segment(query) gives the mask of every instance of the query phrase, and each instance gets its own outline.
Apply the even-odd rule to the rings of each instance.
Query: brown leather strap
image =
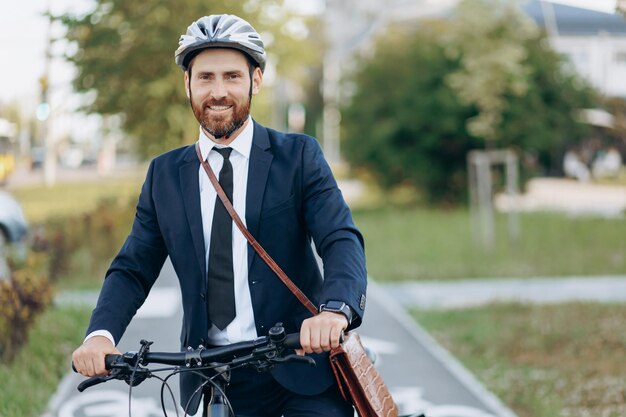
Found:
[[[248,230],[241,220],[225,193],[207,161],[202,158],[199,143],[196,142],[195,147],[198,158],[209,178],[216,191],[218,196],[235,223],[246,238],[249,243],[257,253],[266,263],[278,277],[307,309],[313,315],[318,315],[318,310],[308,298],[292,281],[257,241]]]

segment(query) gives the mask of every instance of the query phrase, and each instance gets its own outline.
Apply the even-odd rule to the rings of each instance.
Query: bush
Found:
[[[27,338],[29,330],[38,314],[48,306],[52,298],[52,286],[72,277],[89,282],[89,277],[102,274],[103,270],[119,248],[130,227],[134,211],[131,205],[120,206],[111,200],[105,200],[100,202],[95,210],[85,215],[53,219],[44,224],[34,226],[32,234],[32,250],[24,262],[13,265],[14,271],[8,280],[0,281],[0,360],[9,361],[13,358]],[[75,260],[80,257],[80,261]]]
[[[73,217],[52,219],[36,228],[33,238],[33,250],[46,253],[49,259],[48,264],[48,274],[51,282],[58,282],[69,275],[76,275],[76,272],[90,275],[100,273],[102,268],[116,253],[129,230],[134,210],[132,206],[120,206],[113,200],[103,200],[98,203],[97,208],[89,213]],[[77,264],[88,266],[88,270],[75,271]],[[83,258],[80,262],[76,262],[77,257]]]
[[[421,24],[417,31],[409,30],[388,34],[380,42],[375,53],[364,59],[354,78],[354,95],[342,113],[344,133],[344,157],[355,167],[373,173],[380,185],[387,189],[400,185],[410,185],[420,190],[430,202],[459,202],[464,200],[467,187],[466,156],[469,149],[512,148],[520,150],[533,173],[553,173],[561,166],[563,148],[582,139],[586,130],[573,118],[577,109],[592,107],[595,96],[589,88],[563,69],[561,58],[547,46],[546,38],[539,34],[524,44],[526,57],[522,64],[531,70],[524,95],[509,94],[502,97],[505,104],[497,130],[499,137],[489,142],[470,133],[465,122],[479,115],[476,106],[465,104],[447,80],[460,69],[461,58],[452,56],[447,52],[445,34],[454,28],[453,23],[444,21]]]
[[[4,361],[10,361],[18,351],[22,343],[26,341],[28,332],[36,317],[50,303],[52,296],[52,289],[47,279],[43,276],[32,272],[27,263],[24,269],[16,270],[9,280],[0,281],[0,358]]]

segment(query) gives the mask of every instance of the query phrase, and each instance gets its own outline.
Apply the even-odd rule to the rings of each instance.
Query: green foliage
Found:
[[[578,143],[589,132],[589,127],[578,122],[577,114],[581,109],[595,107],[599,99],[595,91],[567,69],[562,59],[549,45],[543,33],[527,41],[525,45],[527,56],[526,60],[528,67],[532,68],[526,93],[519,96],[508,96],[507,105],[502,115],[502,121],[498,146],[516,148],[529,157],[537,159],[536,166],[524,166],[528,170],[536,170],[540,173],[557,174],[561,173],[563,151],[568,145]]]
[[[381,185],[386,188],[406,182],[422,187],[427,196],[433,200],[455,199],[464,187],[465,156],[468,150],[479,146],[480,142],[467,134],[464,124],[466,119],[474,114],[471,108],[460,105],[453,91],[445,82],[446,75],[458,68],[458,62],[447,57],[444,49],[438,42],[439,31],[434,26],[408,36],[402,33],[391,34],[380,42],[376,55],[364,65],[361,72],[356,75],[357,91],[350,106],[342,113],[345,131],[345,156],[354,165],[368,169],[375,173]]]
[[[494,75],[485,79],[464,59],[465,43],[455,44],[459,53],[451,54],[449,38],[457,23],[454,19],[450,21],[425,22],[418,29],[388,34],[380,40],[373,56],[363,60],[361,68],[355,76],[356,94],[343,112],[345,157],[355,166],[371,171],[382,186],[388,188],[407,182],[422,190],[429,202],[458,202],[464,199],[466,187],[466,155],[469,150],[492,146],[517,148],[521,153],[528,153],[538,165],[526,167],[538,171],[546,171],[560,164],[562,148],[568,143],[576,142],[585,131],[575,120],[575,110],[592,106],[595,99],[593,92],[574,76],[566,72],[558,55],[550,50],[543,34],[537,32],[520,46],[517,37],[507,38],[511,31],[496,27],[491,30],[503,35],[497,42],[503,50],[508,43],[519,65],[512,69],[504,65],[493,65]],[[485,92],[497,105],[484,105],[474,100],[481,93],[458,80],[478,86],[493,83],[499,87]],[[492,113],[485,118],[490,122],[470,134],[465,121],[473,120],[485,111]],[[491,129],[498,132],[497,141],[484,144],[490,135],[476,136],[491,122],[497,123]],[[470,50],[469,56],[480,61],[478,52]],[[508,23],[498,20],[500,27]]]
[[[63,217],[56,217],[37,227],[37,232],[34,237],[33,249],[38,252],[45,252],[48,257],[48,275],[50,280],[61,287],[76,286],[84,288],[99,287],[106,269],[111,260],[118,251],[129,232],[134,214],[134,204],[119,205],[115,200],[102,200],[94,210],[85,214]]]
[[[86,111],[107,115],[121,115],[122,129],[136,142],[138,154],[148,157],[196,139],[198,126],[190,110],[184,88],[182,71],[174,64],[174,52],[178,45],[178,39],[190,23],[202,16],[217,13],[236,14],[251,22],[264,37],[270,53],[269,58],[280,74],[284,71],[296,71],[307,51],[300,46],[295,54],[296,46],[285,27],[292,20],[281,6],[282,0],[262,1],[220,1],[200,2],[189,0],[147,0],[136,2],[120,0],[97,0],[95,10],[83,16],[66,15],[57,17],[67,29],[67,38],[72,45],[67,59],[77,67],[78,74],[74,82],[75,89],[93,99],[86,107]],[[282,58],[287,55],[298,57],[290,63]],[[259,114],[269,115],[267,110],[259,109]],[[315,54],[308,54],[308,60],[315,59]],[[261,97],[257,104],[264,102]]]
[[[490,141],[498,139],[500,135],[499,128],[502,123],[502,113],[506,107],[506,101],[509,96],[522,96],[528,88],[529,75],[532,71],[528,64],[525,45],[528,40],[534,39],[538,29],[531,21],[520,12],[513,1],[491,0],[464,0],[459,3],[450,25],[450,30],[446,31],[444,40],[447,53],[460,61],[460,67],[445,78],[448,83],[456,92],[459,98],[463,103],[476,106],[478,113],[467,121],[467,130],[474,135]]]
[[[43,415],[45,408],[49,401],[52,394],[57,390],[62,377],[68,372],[69,358],[74,348],[80,344],[84,336],[84,330],[88,323],[91,308],[66,307],[62,308],[54,306],[48,309],[38,317],[31,331],[22,348],[17,354],[12,362],[0,361],[0,396],[0,417],[31,417]]]
[[[0,280],[0,360],[10,362],[26,339],[29,331],[38,314],[47,306],[51,299],[51,288],[46,278],[35,273],[27,263],[26,268],[15,271],[9,280]]]

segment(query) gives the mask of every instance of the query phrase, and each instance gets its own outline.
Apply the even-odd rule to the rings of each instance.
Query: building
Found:
[[[608,96],[626,97],[626,18],[618,14],[612,14],[543,1],[528,1],[522,5],[523,11],[548,33],[551,45],[557,51],[565,55],[574,69],[602,93]]]

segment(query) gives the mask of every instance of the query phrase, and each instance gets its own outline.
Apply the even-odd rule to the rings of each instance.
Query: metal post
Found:
[[[519,196],[518,183],[518,179],[519,175],[518,170],[517,157],[514,152],[508,150],[506,157],[506,182],[507,194],[508,194],[513,206],[509,210],[508,220],[509,230],[509,236],[512,241],[517,241],[520,237],[519,208],[518,203]]]
[[[495,242],[495,229],[494,214],[492,200],[492,181],[491,168],[488,156],[484,154],[480,154],[480,156],[477,160],[478,197],[478,202],[481,230],[481,235],[484,248],[489,251],[493,250]]]

